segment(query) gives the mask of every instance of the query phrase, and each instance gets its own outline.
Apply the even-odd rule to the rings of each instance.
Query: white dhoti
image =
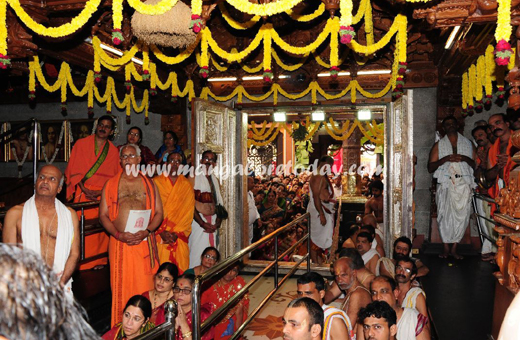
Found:
[[[485,236],[486,236],[496,241],[496,233],[493,229],[494,225],[483,218],[479,217],[480,226],[482,230],[481,231],[484,236],[482,238],[483,239],[481,253],[485,254],[497,251],[497,247],[487,238]],[[485,201],[477,199],[476,201],[477,213],[480,215],[488,217],[486,218],[491,218],[490,213],[490,205]]]
[[[443,243],[458,243],[463,237],[469,221],[471,210],[472,189],[476,186],[473,176],[473,169],[465,162],[446,162],[435,171],[434,176],[438,181],[436,198],[437,208],[437,220],[439,227],[439,232]],[[472,158],[473,154],[473,147],[470,141],[458,133],[457,148],[457,153]],[[439,153],[439,159],[452,154],[453,150],[452,146],[447,136],[440,140],[438,145]]]
[[[201,264],[201,256],[205,248],[212,246],[213,247],[217,247],[216,236],[217,232],[211,233],[205,232],[203,228],[194,220],[192,222],[192,231],[189,238],[189,243],[190,257],[189,268],[193,268]],[[216,220],[216,214],[209,216],[199,214],[203,221],[214,224]]]
[[[397,330],[396,339],[401,340],[416,340],[416,334],[420,334],[425,325],[424,320],[421,325],[418,325],[419,322],[420,314],[416,309],[408,308],[404,308],[402,315],[397,324]]]
[[[66,263],[69,257],[75,235],[74,230],[71,213],[66,206],[57,199],[55,199],[55,206],[58,223],[58,227],[54,253],[53,271],[61,277],[65,268]],[[35,196],[32,196],[24,205],[22,215],[22,227],[21,232],[23,247],[32,250],[41,256],[40,226],[38,213],[35,202]],[[66,292],[72,296],[72,277],[64,286]],[[47,248],[44,252],[48,252]]]
[[[332,244],[332,240],[334,225],[334,207],[333,203],[327,203],[322,201],[322,205],[325,209],[324,210],[326,220],[326,224],[322,226],[319,214],[315,206],[312,192],[311,188],[309,193],[310,199],[308,205],[307,210],[310,214],[311,240],[315,245],[322,249],[329,249]],[[326,208],[330,213],[325,212]]]
[[[190,253],[190,259],[189,268],[193,268],[201,264],[201,256],[205,248],[211,246],[218,249],[217,231],[208,234],[194,219],[192,222],[192,230],[188,241]],[[194,185],[195,198],[197,201],[199,196],[205,196],[209,193],[213,199],[201,202],[204,203],[223,204],[223,200],[220,191],[220,186],[217,178],[212,173],[210,176],[215,192],[214,193],[208,179],[205,175],[199,175],[195,176]],[[216,214],[210,215],[199,214],[202,220],[208,223],[215,224],[217,218]]]

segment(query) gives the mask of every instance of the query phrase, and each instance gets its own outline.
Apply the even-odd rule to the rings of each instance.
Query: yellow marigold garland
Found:
[[[224,3],[223,2],[218,5],[222,16],[223,18],[229,26],[237,30],[244,30],[249,29],[253,27],[260,21],[261,17],[262,16],[255,16],[248,21],[243,23],[238,22],[231,17]]]
[[[6,69],[11,64],[10,60],[7,55],[7,33],[6,14],[6,10],[7,4],[6,0],[0,0],[0,69]]]
[[[509,41],[512,30],[511,23],[511,0],[498,0],[497,19],[497,26],[495,32],[495,39],[497,43],[495,51],[495,60],[497,64],[503,66],[509,64],[510,58],[513,54]]]
[[[299,22],[309,22],[317,18],[322,15],[325,11],[325,4],[321,3],[317,9],[312,13],[305,15],[298,15],[294,14],[292,9],[291,9],[285,12],[292,18],[290,19],[292,19]]]
[[[274,75],[271,68],[271,64],[272,58],[271,59],[272,42],[270,33],[273,29],[271,24],[267,24],[266,27],[267,28],[264,32],[263,43],[263,63],[264,69],[263,74],[263,78],[265,82],[272,83]]]
[[[275,2],[263,4],[258,4],[252,3],[247,0],[226,0],[230,5],[234,7],[241,12],[253,15],[264,16],[270,16],[288,11],[304,0],[280,0]]]
[[[153,15],[159,15],[163,14],[168,11],[176,5],[178,0],[162,0],[158,3],[151,5],[144,3],[139,0],[127,0],[128,4],[138,12],[142,14]]]
[[[33,20],[22,7],[19,2],[19,0],[7,0],[7,2],[14,11],[20,20],[31,30],[39,35],[52,37],[54,38],[67,36],[75,32],[85,25],[91,17],[97,10],[102,0],[89,0],[85,3],[85,7],[78,16],[74,17],[70,22],[57,27],[46,27]]]

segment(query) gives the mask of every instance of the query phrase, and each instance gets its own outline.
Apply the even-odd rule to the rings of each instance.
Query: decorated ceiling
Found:
[[[178,98],[212,98],[218,101],[267,101],[276,105],[282,96],[293,101],[309,95],[312,104],[348,98],[352,102],[400,97],[404,88],[439,86],[439,105],[462,106],[465,115],[505,94],[507,74],[513,67],[516,36],[511,35],[518,13],[518,1],[468,1],[304,0],[254,1],[240,0],[212,1],[195,0],[190,3],[174,0],[128,1],[76,0],[0,0],[0,68],[0,91],[12,94],[0,98],[1,104],[32,102],[60,102],[64,113],[69,100],[86,101],[86,113],[91,115],[94,101],[105,105],[108,112],[114,107],[127,112],[166,113],[176,109]]]

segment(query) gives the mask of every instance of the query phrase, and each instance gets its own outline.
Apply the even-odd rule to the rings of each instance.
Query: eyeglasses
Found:
[[[112,129],[112,125],[110,124],[106,124],[98,123],[97,126],[99,128],[103,128]]]
[[[187,295],[191,294],[192,290],[188,288],[181,289],[181,288],[177,286],[173,288],[173,292],[175,293],[179,293],[182,292],[182,294]]]
[[[140,134],[139,133],[135,133],[131,132],[127,134],[134,137],[140,137]]]
[[[182,160],[178,160],[172,159],[173,160],[169,160],[168,163],[173,164],[181,164],[182,162]]]
[[[215,162],[215,159],[206,157],[202,158],[203,161]]]
[[[407,273],[408,274],[410,274],[412,271],[412,269],[406,268],[399,265],[395,267],[396,271],[399,270],[401,270]]]
[[[133,159],[137,157],[139,157],[135,154],[124,154],[120,156],[120,159],[124,160],[129,159],[127,158]]]
[[[173,280],[173,278],[165,277],[160,274],[156,275],[156,277],[157,281],[163,281],[167,283],[171,283]]]
[[[172,140],[173,142],[174,138],[172,137],[165,137],[164,140]]]
[[[217,261],[217,258],[211,255],[207,254],[203,255],[204,258],[209,259],[215,261]]]

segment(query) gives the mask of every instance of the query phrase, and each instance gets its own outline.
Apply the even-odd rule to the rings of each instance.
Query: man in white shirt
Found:
[[[253,192],[254,186],[255,188],[254,178],[249,176],[247,179],[248,195],[249,218],[248,222],[249,232],[249,242],[252,243],[254,230],[254,224],[257,219],[260,218],[255,202],[254,196],[252,190]]]

